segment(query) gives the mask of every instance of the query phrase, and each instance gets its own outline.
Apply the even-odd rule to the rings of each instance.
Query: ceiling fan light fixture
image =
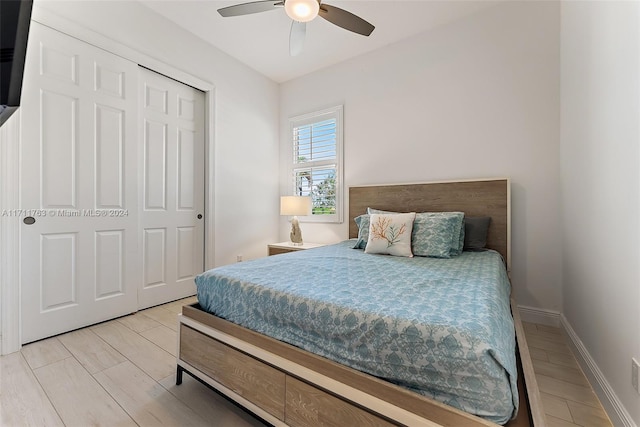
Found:
[[[288,16],[292,19],[299,22],[308,22],[314,19],[318,15],[319,9],[319,4],[318,0],[285,0],[284,8]]]

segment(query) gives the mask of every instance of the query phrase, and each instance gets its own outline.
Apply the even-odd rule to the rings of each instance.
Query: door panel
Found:
[[[176,231],[177,233],[177,280],[193,278],[194,271],[197,271],[197,263],[198,261],[194,252],[196,241],[196,231],[195,227],[190,226],[188,227],[178,227]]]
[[[21,283],[22,343],[28,342],[130,313],[137,310],[136,284],[140,276],[138,244],[138,183],[137,176],[138,68],[135,64],[39,24],[31,24],[21,108],[21,205],[26,211],[23,216],[33,216],[35,224],[21,224]]]
[[[42,201],[41,208],[76,208],[76,187],[77,177],[76,160],[78,113],[78,99],[42,89],[40,103],[42,111],[40,116],[42,131],[40,148],[42,165],[41,185]]]
[[[166,285],[166,267],[165,263],[166,255],[166,229],[162,228],[156,229],[145,228],[144,233],[144,259],[145,275],[143,283],[144,288]]]
[[[77,241],[77,233],[59,233],[55,234],[40,234],[40,257],[42,261],[41,268],[49,274],[40,274],[39,286],[41,299],[41,311],[45,312],[72,306],[77,304],[77,267],[76,263],[77,255],[76,245]]]
[[[78,67],[79,58],[73,48],[69,49],[64,45],[57,45],[46,43],[42,43],[39,50],[41,75],[47,77],[58,80],[63,83],[74,85],[78,85],[78,76],[79,72]]]
[[[124,160],[123,153],[125,137],[124,119],[126,115],[125,111],[98,104],[95,109],[96,131],[95,139],[96,161],[96,199],[95,203],[97,208],[106,209],[124,209]]]
[[[145,163],[144,168],[145,172],[145,210],[166,210],[166,204],[167,164],[167,125],[162,123],[145,120],[145,126],[144,145],[145,149],[144,154]]]
[[[124,241],[124,230],[112,230],[110,231],[99,231],[95,233],[95,259],[96,269],[95,273],[96,293],[95,298],[99,299],[122,295],[125,289],[123,267],[125,264]]]
[[[124,91],[125,73],[120,70],[109,66],[109,64],[96,62],[95,67],[95,81],[96,91],[100,93],[124,99],[125,95]]]
[[[195,155],[195,132],[182,129],[178,129],[178,167],[177,176],[178,180],[177,197],[177,209],[191,211],[195,210],[194,199],[195,183],[194,168],[194,164],[196,160]]]
[[[204,215],[204,93],[154,72],[141,68],[140,96],[144,99],[141,104],[143,152],[143,204],[141,214],[144,276],[139,291],[139,306],[143,308],[195,294],[194,276],[204,269],[204,220],[197,215]]]

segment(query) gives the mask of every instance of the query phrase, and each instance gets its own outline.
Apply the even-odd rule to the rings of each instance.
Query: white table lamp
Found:
[[[312,211],[312,204],[311,197],[307,196],[281,196],[280,207],[280,215],[292,215],[290,239],[292,244],[296,246],[301,246],[303,243],[302,235],[297,216],[300,215],[302,216],[311,215]]]

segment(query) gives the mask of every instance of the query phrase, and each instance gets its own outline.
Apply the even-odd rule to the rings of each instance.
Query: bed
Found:
[[[325,247],[216,269],[199,276],[199,304],[184,308],[180,318],[178,384],[184,371],[207,383],[273,425],[495,425],[542,425],[534,376],[517,375],[530,370],[530,359],[517,312],[510,318],[508,270],[510,263],[509,182],[505,179],[442,183],[353,187],[349,191],[350,219],[367,212],[369,206],[391,211],[462,211],[468,216],[490,216],[492,220],[487,239],[488,252],[467,252],[447,260],[420,257],[408,258],[366,254],[354,248],[352,240]],[[384,272],[402,270],[401,280],[392,287],[383,285],[390,280]],[[411,298],[417,292],[431,295],[427,299]],[[350,237],[357,237],[358,227],[350,226]],[[357,296],[376,290],[366,300]],[[514,329],[517,336],[519,352],[515,352]],[[345,276],[358,276],[345,285]],[[480,283],[471,292],[468,283]],[[455,314],[446,320],[445,311]],[[422,281],[426,271],[433,275]],[[451,375],[440,375],[443,368]]]

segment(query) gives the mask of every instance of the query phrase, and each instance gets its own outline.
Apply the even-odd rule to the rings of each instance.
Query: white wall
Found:
[[[512,179],[512,223],[513,283],[518,304],[560,311],[561,305],[559,202],[559,5],[554,2],[512,2],[488,9],[453,23],[343,63],[282,84],[280,105],[281,165],[292,157],[288,135],[288,117],[343,103],[344,111],[345,185],[415,182],[465,178],[508,177]],[[347,215],[344,223],[335,225],[302,223],[306,241],[331,242],[348,238]],[[280,238],[287,241],[289,228],[285,220],[280,221]],[[286,192],[287,175],[281,174],[281,192]]]
[[[134,1],[36,1],[36,6],[79,24],[135,50],[213,84],[215,88],[215,173],[212,184],[215,188],[215,227],[210,231],[215,240],[215,266],[235,262],[237,254],[243,254],[246,259],[265,256],[267,244],[277,239],[279,198],[277,169],[278,165],[278,88],[277,84],[139,3]]]
[[[562,87],[561,153],[563,270],[563,313],[606,378],[612,389],[630,413],[636,424],[640,424],[640,395],[631,387],[631,358],[640,359],[640,179],[640,4],[636,2],[564,2],[561,9],[561,77]]]

